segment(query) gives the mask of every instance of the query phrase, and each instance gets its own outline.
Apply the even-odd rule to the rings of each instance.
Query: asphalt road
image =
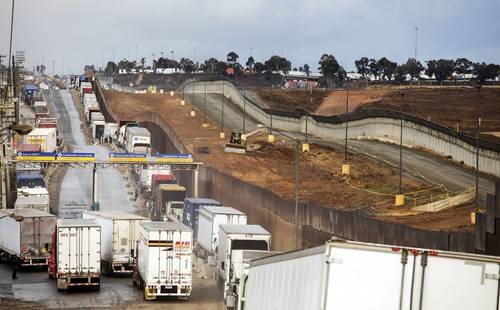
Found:
[[[99,145],[87,145],[85,141],[85,137],[81,129],[79,114],[75,107],[71,94],[66,90],[51,91],[46,97],[53,108],[56,115],[59,119],[59,134],[71,148],[72,152],[88,152],[95,153],[98,160],[107,160],[110,151],[107,147]],[[98,170],[97,187],[97,200],[100,206],[100,210],[119,210],[134,213],[135,209],[127,190],[126,184],[120,172],[116,169],[109,168],[104,170]],[[65,174],[61,186],[61,190],[59,200],[59,208],[63,208],[66,206],[90,206],[92,199],[92,169],[86,169],[68,168]]]
[[[405,173],[421,179],[431,184],[441,184],[451,191],[456,192],[460,192],[470,187],[475,187],[475,173],[472,169],[460,166],[447,160],[429,153],[419,150],[405,149],[403,155]],[[383,162],[399,167],[399,150],[398,146],[374,141],[354,140],[349,140],[349,150],[354,153],[364,154]],[[225,126],[229,128],[241,130],[242,127],[243,111],[226,99],[224,107],[224,116]],[[221,116],[221,109],[223,97],[219,94],[207,94],[207,114],[216,119],[220,122]],[[481,173],[479,181],[479,191],[482,195],[486,193],[494,194],[494,178]],[[316,139],[311,137],[312,141],[343,151],[344,140],[330,140]],[[195,104],[203,111],[204,94],[195,94]],[[248,121],[249,117],[247,117],[247,124],[251,124],[246,132],[256,128],[257,122],[253,120]],[[303,136],[303,134],[291,133],[286,133],[293,136]]]

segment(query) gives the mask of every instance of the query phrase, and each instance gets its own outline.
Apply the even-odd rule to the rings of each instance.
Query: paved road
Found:
[[[106,160],[110,151],[107,147],[99,145],[87,145],[80,124],[79,114],[74,105],[72,97],[67,90],[57,90],[49,92],[46,97],[51,105],[53,105],[54,111],[59,120],[59,134],[70,147],[73,152],[94,152],[99,160]],[[115,169],[98,170],[98,180],[97,197],[101,210],[119,210],[134,213],[135,209],[128,193],[125,181],[119,171]],[[62,181],[58,207],[63,208],[70,205],[86,206],[90,206],[92,199],[92,171],[89,169],[84,169],[68,168]]]
[[[466,188],[475,186],[475,174],[473,170],[465,168],[441,158],[422,151],[416,150],[404,149],[404,166],[408,174],[415,175],[433,184],[442,184],[451,191],[458,192],[465,190]],[[399,151],[398,147],[394,145],[371,141],[350,140],[349,145],[352,152],[368,155],[378,160],[383,161],[395,166],[399,166]],[[224,114],[226,127],[241,129],[241,123],[243,111],[226,99]],[[207,97],[207,113],[219,121],[221,117],[221,109],[222,95],[218,94],[209,94]],[[479,184],[480,193],[494,193],[494,178],[486,175],[481,175]],[[315,141],[321,144],[342,150],[344,141],[336,140],[325,140],[319,139]],[[199,108],[203,106],[203,94],[195,94],[195,103]],[[250,131],[258,123],[254,120],[250,120],[252,128],[246,131]],[[287,133],[296,136],[299,134]]]

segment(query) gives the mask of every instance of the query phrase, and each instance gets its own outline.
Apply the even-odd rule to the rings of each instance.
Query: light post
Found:
[[[481,123],[480,112],[480,103],[479,105],[480,95],[481,86],[480,84],[476,86],[477,90],[476,111],[476,117],[477,121],[476,122],[476,174],[475,185],[476,189],[475,202],[475,208],[478,209],[479,207],[479,132]]]
[[[192,81],[192,96],[191,105],[191,109],[190,113],[191,117],[194,117],[195,115],[194,105],[195,95],[195,79],[193,74]]]
[[[399,187],[398,194],[396,197],[395,206],[403,206],[404,204],[404,196],[402,192],[403,190],[402,176],[403,166],[403,116],[402,105],[404,98],[405,94],[404,93],[400,93],[400,126],[400,136],[399,151],[400,155],[399,164]]]
[[[174,51],[170,51],[171,55],[171,59],[173,62],[174,58]]]
[[[345,138],[344,155],[344,159],[346,165],[348,161],[348,127],[349,119],[348,121],[349,105],[349,86],[347,82],[346,85],[346,104],[345,117],[346,115],[345,122]]]
[[[243,88],[243,99],[244,103],[243,108],[243,126],[242,131],[244,134],[246,127],[245,129],[246,125],[246,88]]]
[[[205,80],[204,85],[204,111],[203,122],[202,126],[206,128],[209,127],[209,123],[208,125],[206,117],[207,109],[207,83]]]
[[[223,98],[222,99],[221,116],[221,127],[220,138],[223,139],[225,138],[224,123],[224,113],[225,97],[224,80],[222,83],[222,94]]]

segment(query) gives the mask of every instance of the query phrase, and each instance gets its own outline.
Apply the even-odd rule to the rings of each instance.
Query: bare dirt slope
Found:
[[[330,95],[324,99],[320,106],[314,111],[315,114],[322,115],[336,115],[341,114],[346,112],[347,91],[343,90],[338,90],[336,91],[332,91]],[[379,102],[382,98],[387,92],[386,90],[349,90],[349,112],[353,112],[361,105],[371,104],[372,103]]]
[[[195,155],[196,159],[221,171],[270,190],[285,198],[293,199],[294,191],[294,149],[290,142],[279,140],[273,144],[268,144],[263,137],[252,137],[249,142],[257,150],[246,155],[223,152],[223,146],[226,141],[218,138],[219,129],[211,121],[211,128],[202,128],[202,114],[198,111],[196,117],[189,117],[190,105],[180,106],[180,98],[159,94],[131,94],[112,91],[105,91],[108,104],[119,118],[132,119],[138,114],[148,111],[158,113],[167,121],[191,152]],[[397,192],[398,176],[395,169],[360,155],[351,155],[350,161],[352,173],[349,182],[342,178],[340,169],[343,154],[321,146],[313,145],[310,152],[301,156],[301,186],[300,196],[302,201],[330,207],[347,209],[376,217],[392,217],[405,215],[414,219],[413,223],[419,224],[420,214],[409,214],[393,207],[393,194]],[[440,229],[458,229],[468,226],[468,218],[461,213],[456,218],[451,210],[447,217],[431,225]],[[413,179],[404,178],[404,191],[411,192],[428,189],[429,186]],[[211,154],[197,154],[193,151],[198,147],[208,147]],[[430,190],[423,194],[411,196],[423,203],[430,194]]]
[[[331,91],[315,90],[312,93],[305,90],[293,89],[278,89],[274,90],[270,89],[260,89],[255,91],[264,103],[273,109],[289,111],[294,111],[299,108],[303,109],[311,113],[313,113],[332,92]]]

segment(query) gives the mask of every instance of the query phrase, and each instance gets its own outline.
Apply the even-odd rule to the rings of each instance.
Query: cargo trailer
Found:
[[[24,138],[24,143],[29,144],[39,144],[41,152],[55,152],[57,148],[57,133],[55,128],[35,128],[28,134]]]
[[[6,256],[15,261],[21,266],[47,266],[48,264],[52,242],[52,234],[55,229],[57,219],[55,215],[37,210],[29,209],[7,209],[0,211],[0,249]]]
[[[104,130],[104,139],[109,143],[113,142],[116,140],[118,129],[118,124],[116,123],[105,123]]]
[[[91,124],[91,122],[93,118],[93,114],[97,114],[97,113],[101,114],[100,111],[99,107],[89,107],[85,112],[86,120],[88,124]]]
[[[71,287],[87,287],[100,288],[101,240],[101,229],[95,220],[89,219],[59,219],[53,237],[53,246],[49,266],[49,276],[57,280],[57,290],[65,290]]]
[[[228,224],[239,225],[247,225],[247,216],[242,212],[233,208],[218,206],[201,206],[199,210],[199,216],[197,234],[197,242],[196,253],[201,257],[214,256],[218,243],[220,225]]]
[[[166,220],[170,218],[170,220],[180,221],[182,218],[183,209],[184,205],[184,200],[186,196],[186,190],[184,187],[177,184],[162,184],[155,188],[154,197],[155,205],[156,207],[153,213],[155,219],[160,220]]]
[[[197,240],[197,236],[199,216],[199,210],[200,206],[222,206],[222,204],[216,200],[209,198],[195,198],[189,197],[184,199],[184,206],[182,222],[193,230],[193,236],[195,241]]]
[[[153,300],[158,297],[167,296],[172,296],[182,299],[188,299],[190,295],[192,287],[192,231],[186,226],[180,223],[172,222],[145,222],[140,224],[136,256],[137,263],[134,271],[133,280],[134,285],[144,292],[144,300]]]
[[[38,196],[49,197],[49,195],[43,175],[39,173],[18,173],[16,177],[16,183],[17,195],[18,197],[25,196]]]
[[[241,265],[243,262],[243,251],[247,250],[260,251],[270,251],[271,247],[271,234],[259,225],[233,225],[228,224],[224,225],[220,225],[217,250],[217,276],[216,276],[218,287],[223,291],[223,295],[225,300],[228,295],[232,294],[231,278],[232,278],[231,270],[233,270],[235,265]],[[306,309],[314,309],[312,308],[303,308]]]
[[[21,194],[17,198],[15,202],[14,207],[16,209],[36,209],[43,212],[48,213],[50,213],[49,197],[47,196],[25,196]]]
[[[159,168],[151,167],[141,167],[140,172],[140,179],[143,187],[150,188],[151,190],[152,184],[153,175],[167,175],[167,178],[171,178],[176,179],[173,175],[172,170],[167,167],[157,167]]]
[[[291,252],[251,261],[247,278],[242,280],[245,285],[239,308],[248,310],[283,309],[372,309],[376,310],[395,309],[427,309],[431,310],[450,309],[458,310],[473,309],[498,309],[500,269],[500,259],[496,257],[433,250],[382,245],[336,240],[331,240],[323,246]]]
[[[48,113],[48,111],[47,102],[43,101],[35,101],[33,107],[35,114],[44,114]]]
[[[135,251],[136,243],[139,237],[139,224],[149,220],[144,217],[120,211],[87,211],[83,213],[83,219],[95,219],[97,223],[101,226],[101,255],[102,269],[104,274],[130,274],[133,272]]]
[[[125,148],[128,153],[143,153],[150,154],[151,148],[151,135],[149,131],[145,128],[139,127],[129,127],[126,129],[125,144]]]
[[[119,129],[116,138],[119,146],[125,148],[126,135],[127,129],[133,127],[137,127],[139,126],[137,122],[133,121],[121,121],[118,123]]]

